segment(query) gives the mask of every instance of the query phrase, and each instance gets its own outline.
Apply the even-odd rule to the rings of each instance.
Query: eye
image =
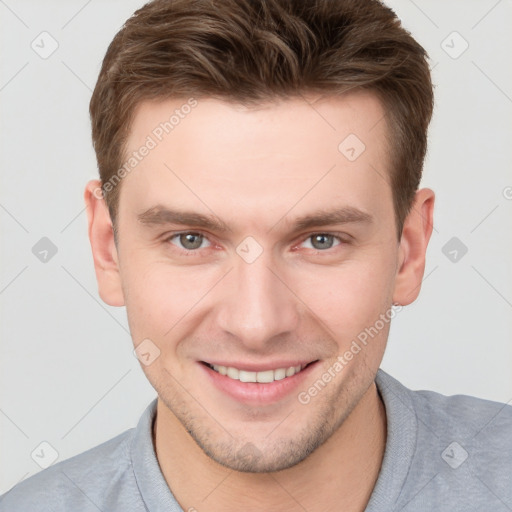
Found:
[[[305,240],[304,240],[303,244],[310,244],[305,247],[321,251],[329,249],[340,244],[341,242],[340,238],[336,236],[331,234],[321,233],[317,233],[310,236]]]
[[[165,240],[173,244],[186,251],[194,251],[203,248],[207,247],[211,244],[202,234],[194,232],[185,232],[174,234]],[[173,242],[176,238],[177,242]],[[203,245],[204,242],[207,245]]]

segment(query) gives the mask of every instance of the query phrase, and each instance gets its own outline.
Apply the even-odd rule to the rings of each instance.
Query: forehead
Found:
[[[191,101],[187,98],[145,102],[137,108],[126,145],[126,158],[137,159],[125,178],[120,196],[120,211],[123,204],[139,213],[158,204],[191,209],[204,213],[221,212],[227,216],[257,216],[261,220],[267,215],[270,223],[288,210],[295,209],[297,213],[308,208],[317,209],[334,202],[379,214],[379,204],[388,209],[391,193],[387,177],[388,147],[384,108],[374,94],[360,91],[337,97],[319,97],[305,96],[249,107],[208,98]],[[151,149],[141,151],[145,146]]]
[[[221,150],[229,145],[239,148],[235,157],[241,157],[243,152],[252,149],[262,150],[261,144],[266,142],[269,152],[296,145],[298,141],[323,139],[331,145],[342,140],[346,134],[354,134],[365,143],[380,144],[385,141],[387,129],[383,105],[373,91],[359,90],[336,96],[303,95],[250,106],[209,98],[185,98],[154,101],[144,101],[136,107],[126,145],[127,151],[139,147],[149,135],[158,145],[171,139],[185,141],[211,150],[213,145]]]

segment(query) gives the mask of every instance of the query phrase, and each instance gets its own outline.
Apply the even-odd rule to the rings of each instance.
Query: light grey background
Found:
[[[0,0],[0,33],[2,52],[0,83],[1,183],[0,196],[1,250],[0,300],[1,312],[0,409],[0,494],[38,470],[56,453],[60,461],[108,439],[134,425],[145,406],[155,395],[134,358],[124,310],[104,305],[97,293],[82,196],[86,180],[96,177],[96,162],[90,139],[88,104],[106,48],[126,18],[144,2],[115,0],[31,1]],[[512,2],[508,0],[394,0],[388,2],[431,56],[437,103],[430,134],[430,146],[423,183],[437,191],[435,223],[422,292],[417,302],[401,311],[394,320],[383,368],[413,389],[433,389],[446,394],[464,393],[505,402],[512,400],[512,156],[512,98],[511,36]],[[31,250],[45,236],[57,247],[57,253],[42,263]],[[454,236],[469,249],[464,256],[457,246],[442,249]],[[51,50],[52,38],[59,43],[56,51],[45,59],[38,55]]]

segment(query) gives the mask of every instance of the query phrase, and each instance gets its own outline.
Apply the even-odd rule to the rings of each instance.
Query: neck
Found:
[[[386,415],[384,406],[374,382],[344,422],[326,442],[302,462],[288,469],[272,473],[245,473],[234,471],[215,462],[204,453],[159,398],[153,436],[157,457],[163,474],[174,496],[184,510],[202,510],[230,512],[242,509],[250,511],[263,510],[270,512],[286,510],[292,512],[307,512],[343,510],[349,512],[364,511],[378,477],[386,443]]]

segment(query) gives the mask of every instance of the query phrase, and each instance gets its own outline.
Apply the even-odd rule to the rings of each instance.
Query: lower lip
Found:
[[[203,363],[199,363],[200,366],[214,385],[221,391],[238,401],[260,405],[270,404],[278,401],[289,395],[301,385],[319,361],[315,361],[293,376],[269,383],[249,383],[236,380],[220,374]]]

